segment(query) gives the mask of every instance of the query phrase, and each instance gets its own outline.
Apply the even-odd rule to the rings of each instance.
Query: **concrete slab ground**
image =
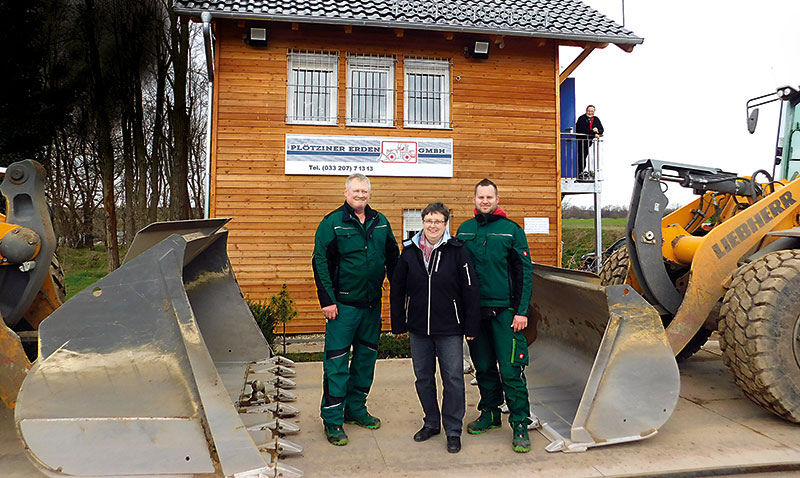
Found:
[[[297,406],[303,411],[296,421],[302,432],[289,438],[305,447],[303,455],[285,459],[286,463],[304,470],[306,476],[345,477],[365,476],[410,477],[534,476],[541,477],[719,476],[726,474],[766,472],[766,476],[800,476],[800,426],[786,422],[755,405],[742,395],[719,357],[718,345],[713,341],[695,356],[681,365],[682,388],[679,403],[673,416],[654,437],[638,442],[594,448],[584,453],[548,453],[543,448],[550,442],[536,432],[531,433],[533,449],[529,454],[515,454],[510,446],[511,431],[507,424],[501,429],[476,436],[463,433],[461,454],[446,453],[444,436],[440,435],[424,443],[415,443],[411,437],[422,425],[422,411],[415,394],[410,359],[378,361],[376,380],[368,402],[372,414],[383,419],[382,429],[371,431],[352,425],[344,425],[351,441],[346,447],[333,447],[325,441],[318,413],[321,390],[321,363],[298,364]],[[478,387],[467,386],[467,421],[477,417]]]
[[[750,402],[736,387],[721,361],[716,343],[711,342],[696,356],[681,365],[682,388],[678,405],[671,418],[654,437],[638,442],[593,448],[583,453],[548,453],[543,449],[549,442],[535,431],[531,432],[533,450],[527,454],[514,453],[510,445],[511,431],[508,426],[477,436],[463,434],[460,454],[447,454],[443,434],[417,444],[411,437],[422,424],[421,409],[415,393],[410,359],[380,360],[376,368],[376,379],[368,402],[371,412],[383,420],[383,427],[373,431],[345,424],[351,442],[345,447],[334,447],[325,440],[318,412],[321,395],[321,363],[297,363],[297,401],[292,404],[302,411],[292,421],[301,427],[300,433],[286,437],[304,447],[303,455],[286,458],[283,462],[304,471],[306,477],[475,477],[495,476],[512,477],[630,477],[749,476],[800,477],[800,426],[783,421]],[[24,457],[22,449],[9,429],[10,414],[0,407],[0,477],[40,477]],[[477,387],[467,385],[467,421],[476,417]]]

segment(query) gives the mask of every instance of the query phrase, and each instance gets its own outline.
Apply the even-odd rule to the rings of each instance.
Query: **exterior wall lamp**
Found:
[[[267,36],[267,30],[266,25],[251,25],[248,27],[247,38],[247,43],[251,46],[264,47],[268,45]]]
[[[472,46],[471,57],[477,59],[488,59],[489,55],[489,47],[490,43],[487,41],[475,41]]]

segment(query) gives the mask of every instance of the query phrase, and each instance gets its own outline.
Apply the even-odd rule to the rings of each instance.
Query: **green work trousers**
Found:
[[[326,321],[325,344],[323,366],[323,392],[320,416],[325,424],[336,425],[343,425],[345,410],[349,416],[360,417],[366,414],[366,401],[373,379],[381,326],[380,303],[370,308],[365,308],[350,306],[339,303],[337,319]],[[352,347],[352,359],[349,355]]]
[[[511,326],[515,312],[508,308],[482,309],[481,330],[477,337],[468,342],[471,357],[475,369],[481,398],[478,404],[478,410],[483,411],[495,410],[502,405],[504,396],[510,412],[509,423],[530,423],[530,407],[524,367],[528,364],[527,342],[522,332],[514,332]]]

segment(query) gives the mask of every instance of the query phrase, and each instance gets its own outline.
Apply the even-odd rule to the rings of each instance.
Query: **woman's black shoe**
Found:
[[[456,436],[447,437],[447,451],[451,453],[458,453],[461,448],[461,442],[460,437]]]
[[[427,427],[423,426],[413,437],[414,441],[418,442],[422,442],[427,440],[433,436],[439,434],[441,430]]]

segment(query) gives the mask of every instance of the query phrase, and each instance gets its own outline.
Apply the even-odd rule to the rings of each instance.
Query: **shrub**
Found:
[[[294,305],[294,301],[289,294],[285,283],[278,294],[272,296],[267,304],[266,300],[258,301],[247,301],[253,315],[265,338],[272,347],[276,335],[274,331],[275,326],[280,323],[285,327],[285,324],[298,315]]]
[[[378,349],[378,359],[393,358],[407,358],[411,356],[410,345],[410,339],[408,334],[401,337],[390,333],[383,333],[380,337]]]
[[[256,301],[248,299],[246,300],[255,320],[268,343],[272,346],[275,339],[275,335],[273,330],[277,320],[274,316],[270,314],[268,304],[266,300]]]

